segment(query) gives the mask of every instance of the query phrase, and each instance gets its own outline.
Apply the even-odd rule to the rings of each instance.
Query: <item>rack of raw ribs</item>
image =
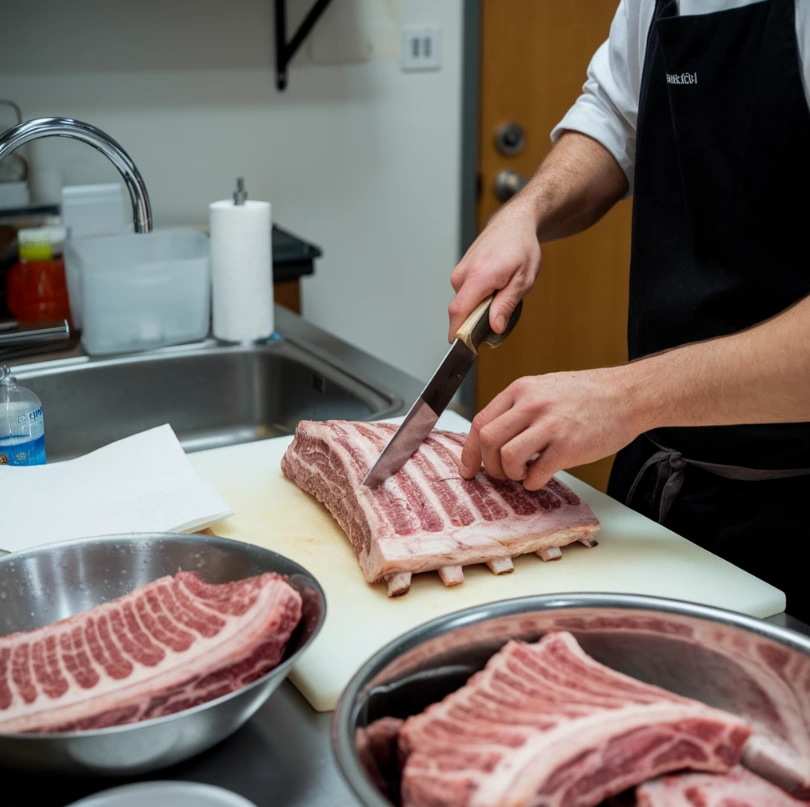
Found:
[[[596,807],[600,805],[635,805],[639,807],[798,807],[810,803],[810,726],[808,722],[808,663],[795,670],[800,678],[790,685],[791,670],[774,671],[781,660],[763,643],[765,661],[749,665],[758,681],[745,718],[648,684],[603,665],[586,654],[571,632],[550,631],[537,642],[509,641],[464,686],[417,714],[405,718],[383,717],[356,731],[357,753],[369,776],[392,803],[407,807]],[[757,646],[751,647],[745,658],[756,659]],[[730,660],[741,647],[728,648]],[[726,683],[734,686],[733,674]]]
[[[486,564],[495,575],[514,571],[513,557],[534,552],[545,562],[560,559],[563,547],[576,542],[588,547],[595,546],[599,523],[588,505],[556,478],[538,491],[528,491],[521,482],[496,479],[481,471],[472,480],[462,478],[458,467],[465,435],[435,429],[402,470],[375,488],[364,487],[362,481],[397,427],[390,424],[336,421],[301,421],[283,459],[282,470],[288,478],[325,505],[350,540],[367,583],[387,583],[389,597],[407,594],[414,573],[437,571],[446,586],[463,583],[463,565]]]
[[[258,680],[282,662],[289,641],[302,616],[302,597],[283,576],[268,573],[224,584],[206,584],[194,572],[180,572],[174,576],[158,579],[124,596],[42,628],[0,637],[0,734],[81,731],[104,728],[171,715],[234,692]]]

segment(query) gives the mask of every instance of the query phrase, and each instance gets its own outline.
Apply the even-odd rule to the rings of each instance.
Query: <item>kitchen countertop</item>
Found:
[[[330,734],[332,713],[316,713],[289,682],[285,682],[248,723],[229,739],[204,754],[170,769],[134,779],[76,780],[28,776],[2,771],[2,807],[63,807],[94,792],[133,781],[158,780],[184,780],[219,785],[240,794],[259,807],[355,807],[358,803],[342,780],[332,756]],[[314,353],[326,356],[343,366],[349,365],[411,400],[420,392],[421,385],[390,366],[313,327],[297,316],[277,307],[276,314],[278,329]],[[810,636],[810,627],[781,614],[766,620]],[[37,358],[41,360],[82,356],[81,347],[70,351]]]

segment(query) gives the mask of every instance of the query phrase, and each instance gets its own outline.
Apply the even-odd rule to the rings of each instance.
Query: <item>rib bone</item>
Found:
[[[487,565],[492,572],[497,575],[506,574],[510,573],[514,571],[514,565],[512,559],[508,557],[503,558],[498,558],[487,561]]]
[[[387,575],[384,578],[388,586],[388,597],[394,597],[401,596],[407,594],[410,588],[412,575],[410,572],[400,572]]]
[[[445,586],[452,586],[460,584],[464,582],[464,574],[461,566],[448,566],[444,567],[439,567],[438,572],[440,577]]]

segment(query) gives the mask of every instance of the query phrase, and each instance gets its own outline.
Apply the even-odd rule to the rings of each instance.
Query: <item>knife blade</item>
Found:
[[[403,422],[388,442],[363,481],[363,486],[376,487],[401,470],[429,435],[475,362],[480,346],[485,343],[493,347],[500,345],[516,325],[522,310],[522,302],[515,308],[503,333],[497,335],[489,326],[489,314],[494,295],[480,303],[458,330],[454,342],[436,371],[406,416]]]

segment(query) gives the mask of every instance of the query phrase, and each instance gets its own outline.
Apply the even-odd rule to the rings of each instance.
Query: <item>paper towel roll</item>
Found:
[[[268,202],[249,200],[237,206],[232,199],[210,203],[209,214],[211,249],[213,324],[213,335],[219,339],[236,342],[268,338],[274,333],[271,206]]]

